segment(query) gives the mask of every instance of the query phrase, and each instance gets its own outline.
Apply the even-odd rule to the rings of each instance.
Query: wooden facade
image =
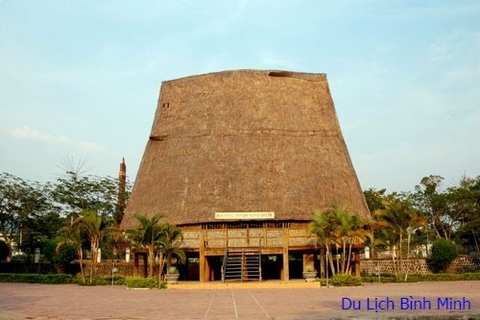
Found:
[[[295,274],[294,278],[301,278],[299,270],[304,270],[307,265],[313,265],[319,272],[325,268],[321,248],[317,247],[315,238],[307,236],[307,222],[274,221],[270,222],[252,221],[223,222],[181,226],[184,237],[181,247],[189,254],[198,254],[199,261],[199,268],[198,272],[200,281],[220,280],[211,275],[220,271],[211,269],[216,267],[209,261],[209,257],[223,257],[226,248],[239,249],[259,248],[261,255],[268,257],[279,257],[278,261],[279,273],[267,275],[272,278],[287,281]],[[359,256],[359,249],[362,245],[358,244],[354,246],[352,257],[355,275],[360,273]],[[301,257],[300,263],[297,267],[297,272],[291,272],[291,256]]]

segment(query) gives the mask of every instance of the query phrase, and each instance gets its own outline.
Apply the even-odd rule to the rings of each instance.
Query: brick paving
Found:
[[[456,282],[433,282],[386,284],[365,284],[361,287],[337,288],[314,287],[299,283],[265,282],[259,285],[253,283],[230,285],[219,283],[184,283],[165,290],[132,290],[122,286],[105,286],[91,287],[72,285],[53,285],[0,283],[0,319],[31,319],[35,320],[68,319],[225,319],[401,319],[413,319],[420,316],[448,316],[452,319],[480,319],[480,281],[460,281]],[[446,306],[437,307],[439,297],[442,303],[457,300],[465,302],[457,303],[457,308],[464,305],[467,310],[447,310]],[[342,298],[345,306],[347,301],[361,302],[360,310],[342,310]],[[412,304],[411,310],[401,310],[401,298],[405,301],[417,300],[423,303]],[[390,310],[374,310],[375,298],[379,307],[388,307]],[[370,305],[365,304],[369,297]],[[388,302],[380,302],[388,298]]]

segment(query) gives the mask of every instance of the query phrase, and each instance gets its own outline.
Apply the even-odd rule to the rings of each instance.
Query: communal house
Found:
[[[134,212],[151,216],[158,213],[165,214],[165,220],[181,227],[184,236],[181,246],[187,256],[187,264],[181,267],[182,278],[188,280],[213,281],[231,277],[287,280],[302,277],[303,267],[309,263],[319,264],[319,250],[313,238],[307,236],[306,227],[315,210],[324,210],[335,205],[345,206],[367,220],[370,215],[358,180],[343,138],[325,74],[269,70],[234,70],[186,77],[162,82],[156,113],[151,131],[122,223],[122,229],[136,227]],[[356,273],[358,273],[359,251],[355,246]],[[243,266],[235,276],[235,264]]]

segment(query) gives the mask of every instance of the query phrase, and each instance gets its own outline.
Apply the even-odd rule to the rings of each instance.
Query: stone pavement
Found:
[[[410,319],[426,315],[448,316],[452,319],[480,319],[480,281],[432,282],[389,284],[365,284],[361,287],[326,288],[298,282],[285,283],[272,281],[265,281],[260,284],[256,283],[233,284],[211,283],[202,284],[197,282],[183,283],[166,290],[132,290],[122,286],[104,286],[92,287],[72,285],[53,285],[0,283],[0,319],[31,319],[35,320],[52,319],[224,319]]]

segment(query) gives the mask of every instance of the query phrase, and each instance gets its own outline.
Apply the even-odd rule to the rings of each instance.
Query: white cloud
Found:
[[[15,138],[37,142],[43,143],[51,145],[61,145],[65,146],[70,145],[75,145],[76,148],[84,152],[95,152],[104,151],[104,148],[96,142],[91,142],[83,140],[76,142],[63,135],[55,135],[47,133],[41,132],[40,130],[34,129],[27,125],[19,127],[8,127],[3,130],[8,136]]]
[[[104,148],[98,144],[94,142],[81,141],[77,143],[77,147],[86,151],[104,151]]]
[[[44,133],[38,130],[31,128],[27,125],[20,127],[15,127],[5,128],[5,132],[12,137],[41,142],[49,144],[67,144],[71,142],[66,136],[62,135],[53,135],[46,133]]]

